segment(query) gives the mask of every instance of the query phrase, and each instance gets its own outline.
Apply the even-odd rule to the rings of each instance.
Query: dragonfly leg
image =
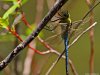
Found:
[[[44,29],[49,31],[53,31],[52,28],[51,30],[49,26],[45,26]]]
[[[52,20],[51,21],[51,22],[55,22],[61,19],[59,17],[58,19]]]
[[[58,12],[58,14],[61,18],[63,16]]]
[[[43,28],[49,31],[54,31],[57,27],[57,25],[52,28],[49,27],[51,26],[46,26]]]

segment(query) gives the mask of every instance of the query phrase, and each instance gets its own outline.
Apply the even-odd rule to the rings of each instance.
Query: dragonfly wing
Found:
[[[89,22],[90,18],[89,16],[88,18],[87,18],[83,20],[74,21],[72,24],[72,26],[70,30],[69,37],[69,39],[74,38],[84,30],[84,25]]]
[[[74,28],[75,28],[83,25],[88,22],[89,22],[89,21],[91,17],[89,17],[83,20],[80,20],[72,22],[73,29]]]

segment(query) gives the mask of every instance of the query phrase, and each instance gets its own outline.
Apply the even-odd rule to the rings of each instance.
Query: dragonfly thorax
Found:
[[[67,10],[67,13],[66,11],[62,11],[60,14],[61,18],[60,17],[60,22],[58,23],[69,23],[67,24],[71,23],[70,15]]]
[[[61,17],[59,22],[61,26],[61,29],[63,33],[62,32],[62,37],[63,39],[66,35],[66,33],[69,33],[70,29],[72,24],[71,23],[70,14],[67,12],[69,11],[65,12],[61,12],[60,14],[60,18]]]

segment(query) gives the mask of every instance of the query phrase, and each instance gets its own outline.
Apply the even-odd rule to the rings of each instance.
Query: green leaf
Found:
[[[17,8],[20,6],[17,1],[18,0],[2,0],[5,1],[12,1],[14,5],[7,10],[3,16],[3,19],[5,19],[9,17],[9,15],[13,13],[16,9]],[[26,3],[28,0],[22,0],[22,5]]]
[[[9,17],[9,15],[13,13],[18,6],[19,8],[19,4],[17,2],[16,4],[12,6],[12,7],[7,10],[9,11],[5,11],[7,12],[3,15],[3,19],[5,19]]]
[[[8,28],[7,27],[9,24],[8,18],[6,19],[4,19],[0,17],[0,27],[4,28]]]

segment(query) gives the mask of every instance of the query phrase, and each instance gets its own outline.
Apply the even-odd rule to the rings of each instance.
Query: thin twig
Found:
[[[35,52],[33,51],[29,48],[27,52],[27,53],[24,64],[23,75],[30,75],[31,70],[32,60],[33,57]],[[32,42],[31,41],[30,45],[33,45],[31,46],[35,48],[35,44],[36,43]]]
[[[86,29],[74,39],[74,41],[70,44],[69,44],[68,48],[69,48],[76,42],[77,42],[78,39],[89,30],[94,27],[97,23],[98,22],[94,22],[93,24]]]
[[[62,55],[56,50],[55,50],[49,45],[45,42],[44,43],[44,39],[43,41],[40,37],[39,40],[45,47],[49,49],[48,52],[49,53],[54,53],[58,55]],[[69,58],[69,63],[71,68],[74,75],[78,75],[74,66],[74,65],[70,59]],[[64,55],[61,57],[65,59],[65,56]],[[46,74],[49,74],[50,71],[46,71],[49,72]]]
[[[14,60],[14,58],[18,53],[22,51],[22,49],[23,49],[33,40],[37,37],[40,32],[50,20],[56,13],[68,0],[57,0],[57,1],[54,6],[48,13],[44,18],[39,24],[39,25],[35,31],[34,33],[34,31],[30,34],[26,40],[21,43],[10,53],[9,54],[4,60],[0,62],[0,70],[1,70],[7,66],[12,60],[13,58]]]
[[[75,68],[71,60],[69,58],[69,64],[71,68],[73,75],[78,75],[78,73],[77,73]]]
[[[97,3],[92,7],[91,8],[84,16],[81,20],[77,25],[75,28],[76,30],[84,21],[84,20],[90,13],[94,8],[100,4],[100,1]],[[75,32],[76,31],[73,31],[70,36],[72,36]]]
[[[94,29],[93,28],[89,30],[91,31],[89,33],[90,39],[91,48],[90,59],[89,64],[90,66],[90,75],[92,75],[93,72],[94,74],[94,50],[95,52],[94,47]],[[93,0],[93,2],[89,1],[91,0],[86,0],[87,6],[88,4],[89,9],[91,9],[91,7],[95,4],[96,0]],[[92,10],[90,13],[90,18],[91,16],[90,21],[90,27],[94,22],[94,14]]]
[[[72,63],[71,59],[69,59],[69,63],[71,68],[74,75],[78,75],[78,74],[75,68],[73,63]],[[57,61],[56,61],[54,62],[53,62],[51,66],[48,71],[47,71],[45,75],[49,75],[51,71],[54,67],[56,65]],[[61,54],[55,50],[53,50],[53,54],[54,53],[60,56]],[[65,59],[65,56],[63,56],[61,57]]]

